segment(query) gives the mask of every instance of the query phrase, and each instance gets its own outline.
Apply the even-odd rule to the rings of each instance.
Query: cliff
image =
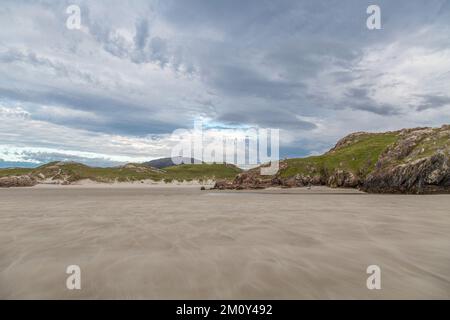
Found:
[[[381,133],[358,132],[349,135],[338,141],[333,148],[323,155],[280,161],[280,169],[275,176],[261,176],[259,167],[239,174],[232,181],[228,180],[218,181],[215,186],[216,189],[256,189],[276,186],[287,187],[300,187],[314,185],[324,185],[332,187],[343,187],[358,188],[366,192],[383,193],[450,193],[450,125],[445,125],[439,128],[417,128]]]

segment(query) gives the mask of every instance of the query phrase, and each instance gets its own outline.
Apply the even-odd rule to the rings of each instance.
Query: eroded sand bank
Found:
[[[41,187],[0,190],[0,298],[212,298],[286,298],[290,299],[311,298],[450,298],[450,195],[370,195],[351,190],[332,190],[324,188],[233,192],[200,191],[198,187],[153,186],[140,188],[120,187]],[[80,265],[82,274],[82,290],[66,290],[66,267],[73,264]],[[382,289],[369,291],[366,287],[366,267],[373,264],[380,266],[382,273]]]

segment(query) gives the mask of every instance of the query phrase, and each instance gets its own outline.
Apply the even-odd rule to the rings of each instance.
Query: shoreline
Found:
[[[181,181],[175,181],[169,182],[150,180],[144,180],[121,182],[116,181],[112,182],[100,182],[88,179],[84,179],[69,184],[57,183],[39,183],[33,186],[29,187],[18,187],[21,188],[66,188],[140,188],[163,187],[210,187],[214,186],[214,181],[210,180],[202,182],[197,180],[187,181],[179,182]]]
[[[349,188],[333,188],[326,186],[298,187],[287,188],[277,187],[271,187],[263,189],[224,190],[213,189],[215,183],[203,184],[199,182],[172,182],[168,183],[160,182],[148,182],[144,183],[134,182],[125,182],[105,183],[93,181],[83,181],[82,183],[64,184],[54,184],[48,183],[38,184],[28,187],[20,187],[0,188],[0,190],[11,190],[15,189],[22,190],[75,190],[98,189],[137,189],[135,190],[149,189],[197,190],[197,189],[210,195],[228,195],[232,194],[249,195],[263,194],[270,195],[321,195],[363,195],[368,193],[357,189]],[[200,190],[201,187],[205,187],[205,190]]]
[[[10,187],[0,188],[0,190],[25,189],[113,189],[137,189],[166,188],[181,189],[190,188],[195,189],[205,187],[205,191],[215,191],[216,194],[227,194],[231,193],[248,194],[295,194],[299,193],[304,194],[316,194],[320,193],[327,194],[366,194],[366,192],[353,188],[334,188],[326,186],[294,187],[288,188],[284,188],[280,186],[275,186],[262,189],[244,189],[240,190],[230,189],[225,190],[213,189],[216,181],[210,180],[203,182],[196,180],[179,182],[181,181],[164,182],[164,181],[145,180],[122,182],[100,182],[88,179],[84,179],[69,184],[59,183],[41,183],[31,186]]]
[[[45,182],[36,184],[32,186],[24,186],[0,187],[0,190],[6,190],[17,189],[24,190],[29,189],[33,190],[40,189],[110,189],[150,189],[154,188],[167,189],[195,189],[206,188],[201,191],[214,191],[214,194],[250,194],[264,194],[268,195],[272,194],[285,195],[294,194],[313,195],[326,194],[330,195],[334,194],[339,195],[364,195],[368,194],[387,195],[410,195],[408,196],[418,195],[422,196],[427,195],[449,195],[449,192],[419,193],[395,193],[390,192],[374,193],[361,190],[357,188],[345,187],[331,187],[324,185],[313,185],[309,187],[293,187],[273,186],[265,188],[247,189],[214,189],[215,183],[214,179],[202,182],[197,180],[187,181],[175,181],[169,182],[149,180],[130,181],[124,182],[100,182],[88,179],[84,179],[69,184]]]

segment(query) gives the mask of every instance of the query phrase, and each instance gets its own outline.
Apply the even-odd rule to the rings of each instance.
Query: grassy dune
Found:
[[[166,168],[162,170],[139,164],[128,164],[124,166],[104,168],[100,167],[92,167],[78,163],[65,163],[53,162],[34,169],[17,168],[5,169],[0,169],[0,177],[22,175],[27,174],[40,179],[61,180],[72,182],[87,179],[100,182],[110,182],[117,181],[121,182],[130,181],[136,181],[150,179],[156,181],[183,181],[217,179],[225,179],[232,178],[242,170],[233,165],[213,164],[180,165]]]

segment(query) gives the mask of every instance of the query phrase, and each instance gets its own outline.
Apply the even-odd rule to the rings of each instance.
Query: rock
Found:
[[[214,185],[213,189],[223,190],[228,189],[233,189],[232,183],[225,180],[221,181],[216,181],[215,185]]]
[[[361,189],[368,192],[385,193],[433,193],[437,192],[450,193],[450,161],[449,156],[439,152],[438,154],[411,162],[412,163],[401,164],[377,170],[368,176]]]
[[[358,186],[360,182],[358,177],[351,172],[346,171],[342,170],[336,170],[329,178],[327,182],[327,185],[334,188],[339,187],[349,187],[353,188]]]
[[[311,180],[310,183],[310,184],[315,185],[320,185],[325,183],[322,183],[322,177],[319,175],[314,175]]]
[[[259,175],[259,168],[256,170],[251,170],[238,174],[233,181],[217,181],[212,189],[217,189],[221,190],[228,189],[240,189],[238,190],[247,189],[261,189],[275,185],[279,185],[280,184],[277,178],[275,178],[272,176],[263,176]]]
[[[400,139],[394,144],[387,148],[379,158],[376,165],[376,169],[366,177],[361,189],[368,192],[387,193],[450,193],[450,127],[445,125],[437,129],[426,128],[408,129],[400,131]],[[424,146],[433,146],[434,150],[431,155],[426,156],[427,150]],[[445,142],[441,147],[435,148],[437,139]]]
[[[21,176],[13,176],[1,177],[0,180],[0,187],[6,188],[13,187],[28,187],[33,186],[37,184],[37,181],[31,177],[27,175],[23,175]]]

